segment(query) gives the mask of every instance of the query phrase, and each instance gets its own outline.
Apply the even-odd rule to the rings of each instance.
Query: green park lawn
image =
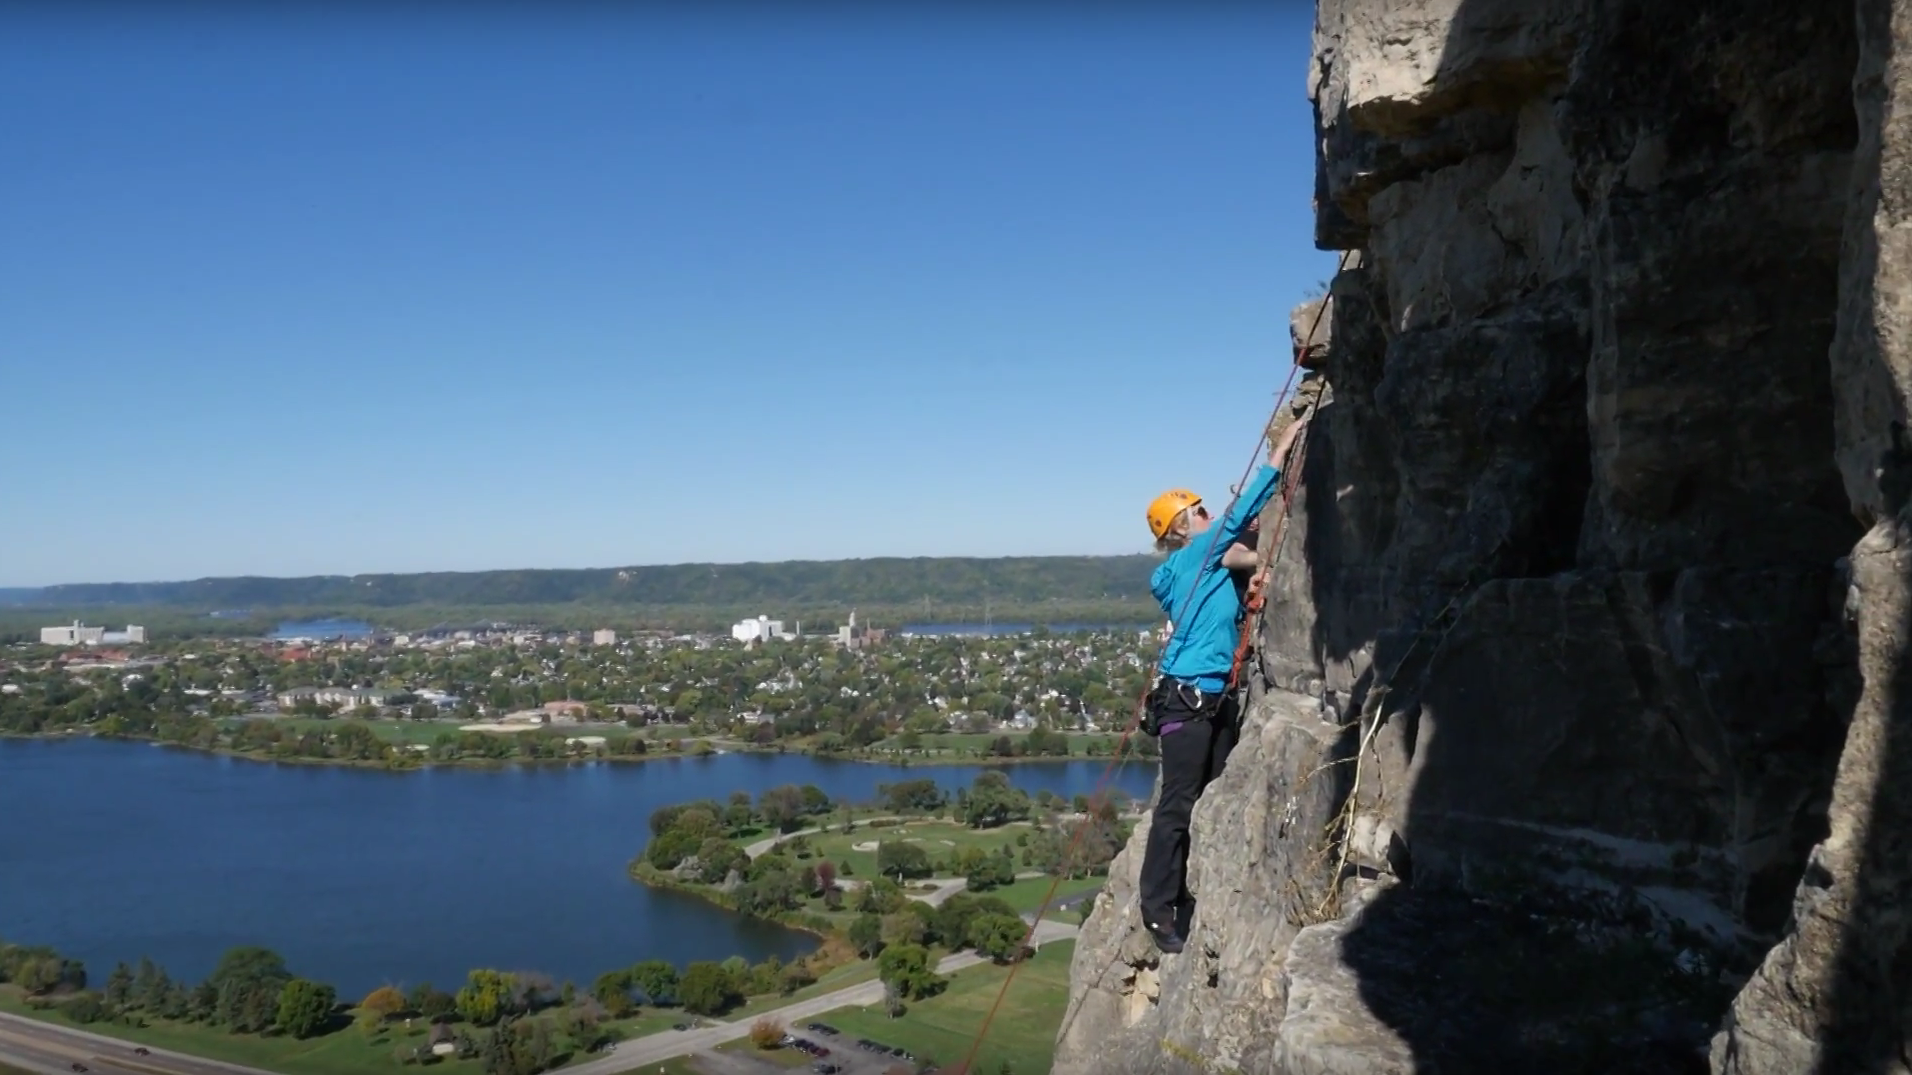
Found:
[[[1055,878],[1045,877],[1019,880],[1009,885],[990,890],[981,894],[1002,899],[1020,914],[1027,915],[1035,912],[1042,903]],[[1075,922],[1074,908],[1058,912],[1054,904],[1068,898],[1097,890],[1107,881],[1105,877],[1063,879],[1057,886],[1046,918]]]
[[[381,739],[396,744],[433,744],[443,734],[460,735],[460,723],[451,721],[372,720],[362,722]],[[620,723],[609,724],[557,725],[548,730],[561,732],[569,736],[595,736],[610,739],[620,739],[633,734],[630,728]],[[298,732],[336,730],[350,721],[307,717],[274,717],[275,726]],[[241,718],[229,718],[225,723],[231,728],[243,722]],[[498,735],[528,734],[506,732]]]
[[[627,1040],[645,1036],[672,1028],[675,1024],[687,1021],[691,1018],[688,1014],[676,1009],[658,1009],[646,1007],[625,1018],[607,1021],[604,1025],[622,1040]]]
[[[877,875],[877,856],[875,850],[858,850],[856,845],[901,840],[915,842],[927,853],[932,861],[941,864],[966,847],[977,847],[990,853],[1007,844],[1020,857],[1020,849],[1015,842],[1018,835],[1027,837],[1033,831],[1029,825],[1015,823],[992,829],[972,829],[959,823],[933,819],[920,819],[893,825],[859,824],[851,834],[833,831],[805,837],[813,853],[811,859],[796,859],[800,863],[826,859],[838,865],[850,864],[852,878],[867,879]]]
[[[931,1057],[939,1066],[957,1066],[967,1054],[989,1010],[995,1002],[1009,968],[986,965],[957,972],[941,995],[909,1004],[903,1017],[891,1020],[879,1006],[838,1009],[813,1018],[841,1031],[829,1044],[832,1049],[854,1056],[868,1056],[853,1044],[859,1037],[906,1049],[920,1060]],[[1051,1069],[1056,1034],[1067,1006],[1069,964],[1074,946],[1072,940],[1043,946],[1017,973],[992,1023],[971,1071],[995,1073],[1005,1061],[1013,1075],[1042,1075]]]

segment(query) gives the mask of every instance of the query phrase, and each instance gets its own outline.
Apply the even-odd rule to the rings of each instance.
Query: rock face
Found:
[[[1905,645],[1912,627],[1912,465],[1904,403],[1912,377],[1912,81],[1912,1],[1319,0],[1310,93],[1317,115],[1317,243],[1346,253],[1326,301],[1327,331],[1308,334],[1317,301],[1295,310],[1292,334],[1324,381],[1292,510],[1263,517],[1263,554],[1274,558],[1242,742],[1194,814],[1189,949],[1164,959],[1138,929],[1133,887],[1146,827],[1117,861],[1078,946],[1055,1072],[1609,1072],[1912,1072],[1912,723]]]

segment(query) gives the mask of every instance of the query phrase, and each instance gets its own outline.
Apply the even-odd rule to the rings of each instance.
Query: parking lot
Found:
[[[786,1072],[813,1075],[882,1075],[899,1070],[916,1073],[918,1062],[914,1056],[897,1052],[897,1048],[877,1041],[848,1037],[827,1024],[814,1021],[789,1027],[783,1048],[809,1055],[808,1062],[795,1067],[743,1051],[697,1054],[698,1063],[716,1074],[746,1075],[746,1070],[763,1075]]]

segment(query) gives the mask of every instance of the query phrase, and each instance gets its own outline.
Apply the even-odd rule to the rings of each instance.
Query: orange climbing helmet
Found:
[[[1200,504],[1202,499],[1192,491],[1185,489],[1174,489],[1160,495],[1151,502],[1147,510],[1147,521],[1153,537],[1158,540],[1162,539],[1181,513]]]

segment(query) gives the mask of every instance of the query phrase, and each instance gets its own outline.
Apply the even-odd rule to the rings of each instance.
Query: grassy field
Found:
[[[440,736],[448,733],[455,737],[461,734],[459,722],[443,721],[375,720],[362,722],[381,739],[396,744],[434,744]],[[560,731],[569,736],[595,736],[610,739],[619,739],[633,734],[633,730],[620,723],[568,725],[553,726],[550,730]],[[249,718],[270,719],[277,726],[292,732],[334,731],[349,721],[340,719],[324,719],[308,717]],[[227,718],[220,723],[229,728],[236,727],[247,718]],[[492,733],[506,736],[525,733]]]
[[[1054,879],[1047,876],[1017,881],[1010,885],[994,889],[983,894],[1002,899],[1019,913],[1026,915],[1035,912],[1047,893]],[[1107,879],[1102,877],[1063,879],[1057,887],[1049,912],[1045,918],[1072,922],[1076,921],[1074,908],[1058,911],[1052,904],[1072,897],[1099,889]]]
[[[684,1012],[674,1009],[664,1009],[642,1008],[636,1013],[623,1019],[609,1020],[605,1025],[622,1039],[631,1039],[669,1029],[677,1023],[687,1021],[690,1017]]]
[[[906,1049],[919,1060],[930,1059],[942,1066],[956,1066],[967,1054],[989,1009],[994,1003],[1009,968],[984,965],[957,973],[941,995],[910,1004],[902,1018],[890,1019],[880,1006],[839,1009],[814,1018],[841,1031],[830,1047],[854,1056],[865,1055],[853,1043],[861,1037]],[[1017,972],[985,1039],[972,1071],[995,1074],[1006,1061],[1013,1075],[1042,1075],[1050,1070],[1058,1028],[1067,1004],[1069,963],[1073,953],[1073,941],[1046,945]]]
[[[877,856],[875,850],[856,850],[858,844],[903,840],[917,843],[939,867],[963,848],[976,847],[992,853],[1006,844],[1020,858],[1021,848],[1016,845],[1017,836],[1027,838],[1033,830],[1026,824],[1011,824],[995,829],[977,830],[958,823],[931,819],[925,819],[884,826],[859,825],[850,835],[833,831],[805,837],[814,855],[808,861],[826,859],[838,865],[849,864],[854,878],[871,878],[877,875]]]

